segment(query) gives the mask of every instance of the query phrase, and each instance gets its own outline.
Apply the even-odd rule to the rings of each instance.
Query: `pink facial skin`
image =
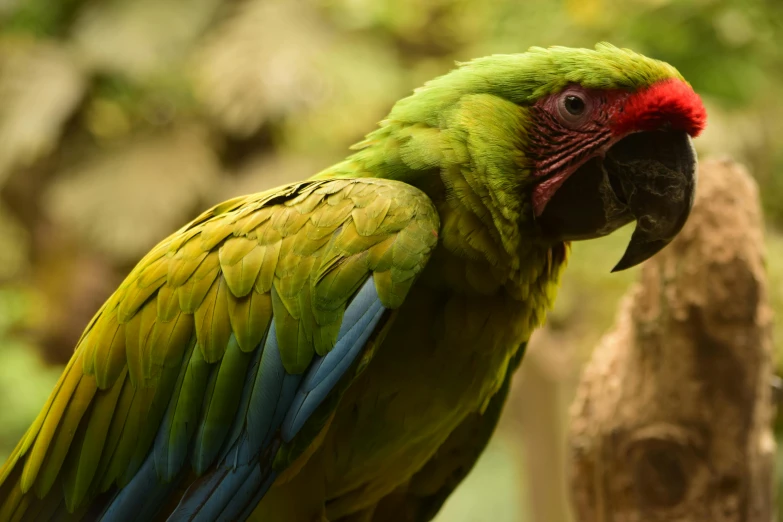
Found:
[[[706,112],[700,98],[686,82],[673,78],[658,82],[645,89],[634,93],[618,90],[585,89],[577,85],[569,86],[561,92],[542,99],[533,106],[533,118],[536,129],[531,135],[530,154],[534,175],[538,177],[548,176],[533,189],[533,208],[536,216],[540,215],[548,202],[565,180],[586,161],[596,156],[602,156],[616,142],[634,132],[658,130],[681,130],[693,137],[698,136],[706,125]],[[567,97],[576,97],[583,103],[584,111],[579,114],[571,114],[566,108]]]

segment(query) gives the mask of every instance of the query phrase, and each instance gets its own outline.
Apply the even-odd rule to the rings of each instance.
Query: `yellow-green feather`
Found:
[[[195,431],[205,392],[213,367],[204,359],[202,350],[197,345],[191,352],[186,367],[179,377],[175,386],[175,393],[176,401],[172,403],[174,409],[165,415],[171,419],[164,437],[167,443],[157,447],[161,451],[156,451],[155,458],[156,468],[160,476],[169,481],[173,479],[185,458],[188,445],[191,437]]]
[[[115,410],[111,419],[105,442],[100,457],[99,464],[92,480],[92,489],[96,489],[100,492],[106,491],[117,475],[108,477],[109,467],[113,459],[124,431],[139,384],[134,384],[131,379],[129,371],[128,379],[123,383]]]
[[[90,402],[93,398],[97,390],[97,384],[94,377],[83,375],[70,399],[58,424],[53,438],[36,479],[34,487],[37,497],[42,498],[47,494],[54,483],[65,459],[80,422]]]
[[[26,493],[34,484],[58,425],[69,402],[82,376],[81,368],[82,360],[78,352],[66,368],[62,378],[62,384],[57,386],[52,394],[51,403],[47,405],[41,415],[42,426],[32,436],[35,441],[26,460],[21,478],[21,490]]]
[[[194,468],[197,474],[202,474],[213,461],[220,450],[223,442],[230,429],[240,402],[246,375],[252,354],[241,350],[236,338],[232,336],[218,367],[211,375],[209,387],[204,400],[205,404],[195,441],[192,460]]]
[[[268,330],[272,317],[272,304],[270,294],[253,291],[243,297],[236,297],[231,292],[227,293],[228,311],[232,330],[242,351],[251,352],[256,349]]]
[[[422,192],[399,183],[376,180],[337,180],[302,183],[234,200],[210,210],[154,248],[138,265],[88,325],[73,356],[46,405],[0,474],[1,520],[65,508],[81,512],[96,494],[128,483],[152,449],[155,435],[174,396],[167,454],[155,456],[163,477],[173,478],[182,459],[190,460],[196,471],[203,472],[218,454],[239,406],[248,365],[274,319],[283,366],[291,373],[303,373],[316,353],[323,356],[333,347],[346,304],[362,282],[378,267],[390,272],[396,262],[405,274],[422,264],[407,260],[407,256],[426,258],[437,240],[437,214]],[[400,234],[407,227],[422,238],[414,242]],[[403,247],[395,261],[393,252],[401,237]],[[405,220],[424,222],[423,228]],[[404,211],[406,204],[419,210]]]
[[[183,353],[187,347],[195,328],[193,315],[180,311],[172,320],[166,322],[158,321],[154,324],[146,349],[148,363],[145,369],[144,377],[148,380],[157,378],[165,369],[179,366]]]
[[[105,389],[111,386],[126,366],[127,359],[126,354],[126,341],[125,324],[121,324],[118,320],[119,311],[112,311],[102,323],[100,330],[93,333],[96,337],[94,355],[95,359],[94,372],[98,386]]]
[[[63,478],[66,505],[72,510],[83,502],[90,488],[99,465],[102,452],[108,441],[107,437],[127,375],[127,368],[120,375],[109,390],[103,390],[99,391],[93,405],[88,422],[84,424],[85,430],[82,438],[74,441],[74,448],[69,456],[72,461]]]
[[[140,386],[144,381],[149,363],[149,351],[148,347],[151,334],[155,325],[158,305],[155,301],[149,300],[125,325],[125,332],[126,362],[131,382],[134,386]]]
[[[220,276],[215,280],[200,306],[195,313],[195,330],[199,346],[206,362],[213,363],[220,360],[226,348],[231,331],[228,309],[227,286],[224,278]]]
[[[259,248],[257,241],[244,237],[236,237],[228,240],[221,246],[219,253],[221,268],[225,279],[232,294],[237,297],[244,297],[251,291],[261,269],[265,255],[265,249]]]

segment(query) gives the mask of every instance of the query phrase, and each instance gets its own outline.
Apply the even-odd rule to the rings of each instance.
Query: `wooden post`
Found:
[[[570,432],[572,490],[575,519],[580,522],[771,522],[774,514],[772,495],[774,444],[770,426],[772,408],[770,395],[772,314],[767,300],[761,211],[756,184],[743,168],[729,161],[706,161],[700,168],[697,201],[687,225],[675,241],[643,266],[641,279],[623,300],[614,329],[602,339],[583,375],[573,407]]]

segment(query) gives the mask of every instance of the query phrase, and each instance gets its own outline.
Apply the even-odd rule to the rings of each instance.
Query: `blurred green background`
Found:
[[[604,40],[674,63],[702,96],[710,114],[709,127],[696,145],[702,155],[730,155],[748,165],[761,186],[768,223],[770,286],[776,310],[783,313],[783,56],[783,1],[771,0],[257,0],[0,0],[0,459],[4,459],[44,401],[86,322],[139,258],[158,241],[208,206],[224,199],[311,175],[345,155],[347,147],[371,130],[397,100],[428,79],[451,69],[454,62],[488,54],[522,52],[532,45],[588,46]],[[604,240],[575,245],[561,294],[547,327],[536,335],[495,439],[471,476],[447,504],[439,520],[459,522],[570,521],[567,504],[565,429],[568,409],[581,368],[601,334],[611,325],[618,300],[637,273],[608,274],[622,252],[628,230]]]

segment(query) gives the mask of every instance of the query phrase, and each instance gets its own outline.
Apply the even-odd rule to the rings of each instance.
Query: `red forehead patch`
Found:
[[[669,79],[658,82],[647,88],[631,95],[627,98],[613,120],[612,129],[614,135],[621,136],[634,131],[644,131],[660,129],[668,124],[670,128],[687,132],[690,136],[697,137],[706,125],[706,112],[700,98],[689,85],[679,79]]]

